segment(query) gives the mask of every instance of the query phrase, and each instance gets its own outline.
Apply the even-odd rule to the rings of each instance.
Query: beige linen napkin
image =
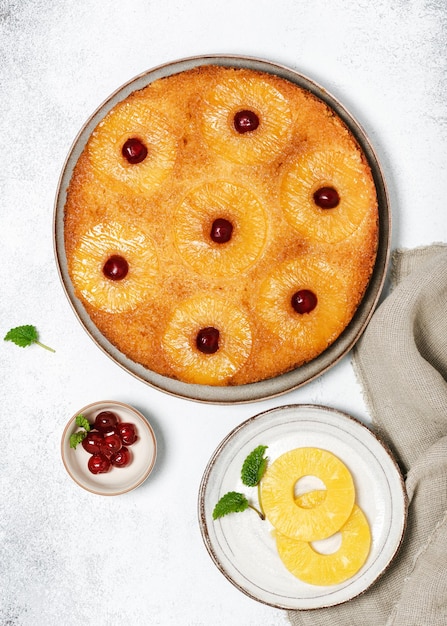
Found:
[[[353,363],[362,386],[373,423],[373,427],[394,452],[406,479],[406,488],[409,500],[408,525],[400,552],[384,575],[365,593],[342,605],[310,611],[289,611],[290,624],[298,626],[447,626],[447,244],[434,244],[428,247],[394,253],[392,272],[393,290],[376,311],[367,329],[353,352]]]

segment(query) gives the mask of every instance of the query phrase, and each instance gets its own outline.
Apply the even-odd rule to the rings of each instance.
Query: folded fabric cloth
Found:
[[[399,553],[382,577],[363,594],[341,605],[310,611],[288,611],[289,622],[296,626],[447,626],[447,244],[434,244],[427,247],[395,252],[392,259],[392,291],[375,312],[364,334],[353,351],[353,364],[363,389],[372,420],[373,428],[393,451],[404,475],[409,502],[407,530]]]

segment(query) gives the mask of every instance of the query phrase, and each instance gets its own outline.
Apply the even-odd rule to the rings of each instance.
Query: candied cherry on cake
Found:
[[[88,463],[88,468],[91,473],[96,474],[105,473],[109,471],[111,464],[109,460],[101,454],[94,454],[89,458]]]
[[[219,330],[213,327],[205,327],[200,330],[197,334],[196,340],[196,344],[199,351],[205,354],[214,354],[219,348]]]
[[[309,313],[314,310],[317,305],[318,300],[316,294],[312,291],[308,289],[301,289],[294,293],[291,299],[291,303],[294,310],[299,314],[304,314]]]
[[[176,208],[173,227],[176,246],[181,256],[197,273],[218,277],[228,277],[237,275],[254,264],[265,246],[268,229],[268,219],[267,208],[247,186],[237,185],[227,180],[221,180],[201,184],[190,191]]]
[[[147,157],[148,151],[146,146],[143,141],[136,137],[129,137],[124,144],[121,151],[124,158],[131,164],[137,164],[142,162]]]
[[[329,186],[325,186],[316,190],[313,195],[314,201],[317,206],[323,209],[331,209],[337,207],[340,202],[340,197],[338,191],[334,188]]]
[[[95,174],[113,190],[118,193],[123,193],[123,186],[132,193],[152,195],[172,171],[177,157],[177,139],[168,120],[162,112],[147,104],[143,99],[138,99],[130,105],[125,100],[117,104],[94,130],[90,138],[87,149],[89,160]]]
[[[114,255],[110,256],[105,263],[103,267],[103,274],[108,278],[116,281],[124,279],[128,273],[129,267],[128,263],[125,258],[120,255]]]
[[[162,338],[163,351],[174,373],[180,376],[187,382],[210,385],[223,384],[237,372],[249,357],[252,347],[252,336],[250,324],[243,309],[214,294],[200,293],[179,303],[173,311]],[[213,353],[204,353],[197,346],[197,336],[200,331],[206,336],[204,343],[209,346],[213,343],[206,335],[210,332],[211,337],[219,328],[218,349]]]
[[[285,147],[291,136],[292,124],[292,114],[288,97],[274,85],[269,78],[250,75],[240,70],[237,74],[227,76],[218,81],[205,95],[202,113],[202,132],[210,148],[226,160],[245,165],[251,165],[270,162],[276,158]]]
[[[73,279],[82,296],[97,309],[112,313],[128,311],[133,309],[155,289],[158,266],[158,255],[148,232],[129,224],[108,220],[94,226],[82,235],[73,255]]]
[[[228,220],[224,218],[218,218],[213,221],[211,229],[210,236],[212,240],[216,243],[227,243],[232,238],[233,227],[232,223]]]
[[[258,115],[252,110],[245,109],[237,112],[234,116],[234,121],[233,121],[235,130],[240,134],[244,134],[248,132],[252,132],[258,128],[260,121]]]
[[[130,452],[127,447],[123,446],[120,450],[113,455],[110,460],[111,464],[115,467],[125,467],[129,464],[131,460],[131,456]]]
[[[118,424],[118,432],[122,442],[124,446],[128,446],[133,444],[137,439],[137,433],[134,424],[125,422]]]
[[[328,336],[336,337],[347,324],[353,314],[347,295],[349,287],[348,272],[344,272],[340,266],[315,254],[304,254],[299,258],[288,260],[273,268],[260,285],[256,309],[269,329],[296,348],[302,350],[310,348],[315,356],[328,346]],[[315,302],[315,307],[310,309]]]
[[[340,148],[329,149],[318,151],[310,151],[293,160],[287,169],[281,183],[280,203],[287,220],[296,231],[304,237],[327,243],[337,243],[343,241],[356,231],[366,216],[376,205],[376,195],[373,181],[364,176],[364,163],[359,155]],[[328,210],[337,207],[336,211]]]

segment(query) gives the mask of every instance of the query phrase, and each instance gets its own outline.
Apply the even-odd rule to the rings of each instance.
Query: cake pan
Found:
[[[116,363],[141,381],[166,393],[194,401],[223,404],[252,402],[277,396],[308,383],[332,367],[349,352],[361,335],[368,323],[378,302],[385,280],[390,250],[391,228],[391,219],[387,189],[381,166],[373,147],[363,128],[344,106],[322,86],[297,71],[267,60],[244,56],[212,55],[185,58],[161,65],[139,75],[127,82],[108,97],[87,120],[74,140],[62,169],[55,200],[53,228],[55,256],[59,274],[65,292],[76,316],[93,341]],[[75,292],[69,276],[64,244],[64,210],[68,188],[74,168],[93,130],[114,106],[135,91],[144,88],[155,80],[198,67],[208,65],[218,65],[228,67],[247,68],[277,75],[307,90],[324,102],[340,117],[352,133],[363,151],[371,169],[377,193],[379,216],[379,237],[377,255],[374,268],[367,290],[350,324],[334,343],[314,360],[296,369],[271,379],[239,386],[210,386],[185,383],[156,373],[131,360],[102,335],[93,323]]]

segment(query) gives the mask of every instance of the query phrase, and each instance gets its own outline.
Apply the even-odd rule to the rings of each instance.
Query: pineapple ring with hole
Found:
[[[131,226],[125,226],[116,222],[99,223],[79,238],[79,244],[73,254],[71,273],[74,286],[91,305],[98,309],[111,313],[119,313],[132,310],[153,291],[158,269],[158,259],[150,238],[144,233]],[[104,263],[113,255],[122,256],[127,261],[129,268],[127,275],[121,280],[115,281],[106,277],[103,272]]]
[[[266,517],[277,530],[288,537],[305,541],[313,541],[331,536],[346,522],[352,511],[355,499],[355,488],[351,474],[345,464],[332,453],[323,449],[311,447],[295,448],[281,455],[268,467],[261,483],[262,503]],[[326,496],[320,505],[309,508],[302,508],[295,502],[294,491],[295,483],[304,476],[317,476],[326,486]]]
[[[224,78],[205,95],[202,123],[202,131],[210,147],[224,159],[241,164],[256,164],[273,160],[284,149],[291,135],[292,117],[288,100],[278,89],[262,78],[241,76]],[[239,134],[234,127],[234,115],[243,110],[253,111],[259,119],[259,126],[253,131]]]
[[[252,266],[263,250],[267,236],[267,222],[266,211],[258,199],[246,188],[224,181],[206,183],[191,191],[177,208],[174,224],[174,235],[178,251],[181,255],[195,271],[216,276],[232,276]],[[227,243],[215,243],[210,236],[213,221],[219,218],[223,218],[229,221],[233,227],[231,238]]]
[[[221,298],[206,294],[192,297],[179,304],[173,313],[162,338],[162,344],[165,354],[173,369],[187,382],[209,385],[222,385],[237,372],[249,357],[252,345],[252,336],[249,322],[242,311]],[[196,344],[197,333],[202,329],[208,327],[216,328],[219,332],[219,349],[213,354],[205,354],[198,350]]]
[[[353,312],[347,296],[349,285],[344,281],[340,268],[333,266],[323,259],[311,254],[283,263],[264,279],[260,287],[256,308],[263,321],[273,333],[278,335],[296,349],[305,361],[308,357],[305,351],[311,349],[312,354],[320,353],[334,341],[350,320]],[[299,314],[293,309],[291,299],[296,292],[304,289],[312,291],[317,297],[317,306],[310,313]]]
[[[328,151],[313,152],[300,157],[288,168],[281,185],[281,203],[286,218],[293,227],[306,238],[331,243],[335,243],[343,240],[355,232],[363,220],[377,204],[374,182],[366,175],[368,171],[367,166],[358,154],[333,149]],[[315,204],[313,194],[322,187],[334,187],[338,193],[340,200],[336,207],[324,210]]]
[[[337,551],[329,554],[321,554],[308,542],[295,540],[287,537],[279,532],[275,533],[278,552],[281,559],[288,570],[295,576],[304,582],[315,585],[332,585],[339,584],[355,575],[364,564],[369,554],[371,543],[371,532],[367,519],[358,505],[354,505],[351,515],[339,531],[341,535],[341,546]]]
[[[162,114],[148,107],[143,100],[134,99],[117,104],[100,123],[93,132],[88,144],[88,153],[91,164],[96,175],[111,185],[114,181],[118,184],[116,190],[120,192],[120,185],[124,184],[129,189],[137,193],[145,194],[154,192],[173,169],[177,154],[177,140],[170,128],[168,122]],[[130,164],[122,154],[122,147],[128,138],[136,138],[143,142],[148,151],[146,158],[140,163]]]

